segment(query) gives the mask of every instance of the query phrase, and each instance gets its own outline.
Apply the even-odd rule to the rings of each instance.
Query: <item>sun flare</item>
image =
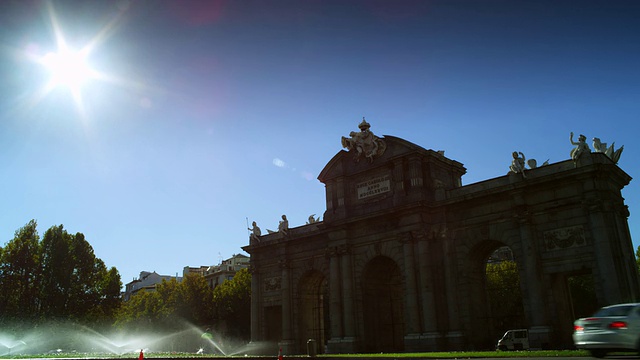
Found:
[[[64,47],[55,52],[50,52],[43,57],[41,62],[49,71],[51,76],[49,82],[48,87],[52,89],[60,86],[68,88],[72,93],[76,93],[80,92],[82,85],[88,80],[94,76],[94,72],[89,65],[86,58],[86,53],[81,51],[77,51]]]
[[[65,90],[69,92],[80,115],[85,118],[85,107],[83,93],[91,90],[88,85],[93,80],[104,82],[118,82],[116,78],[95,69],[91,65],[90,59],[101,43],[113,33],[120,20],[120,16],[115,17],[103,27],[100,31],[81,47],[74,47],[69,45],[53,6],[52,2],[44,2],[48,11],[52,34],[55,39],[55,45],[45,52],[40,52],[37,46],[27,48],[25,52],[27,57],[47,72],[47,77],[43,80],[43,84],[33,95],[31,103],[36,104],[53,92],[61,90]]]

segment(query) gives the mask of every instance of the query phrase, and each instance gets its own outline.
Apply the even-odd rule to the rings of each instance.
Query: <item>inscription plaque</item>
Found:
[[[389,174],[371,179],[367,181],[356,184],[357,191],[357,195],[359,200],[378,195],[391,191],[390,178]]]

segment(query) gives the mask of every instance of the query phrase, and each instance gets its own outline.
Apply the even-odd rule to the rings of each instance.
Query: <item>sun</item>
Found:
[[[50,78],[46,87],[51,90],[60,87],[64,87],[70,90],[72,94],[76,97],[80,95],[82,86],[90,79],[96,77],[97,73],[91,68],[87,60],[87,51],[76,51],[63,45],[57,52],[52,52],[48,53],[41,59],[41,63],[45,68],[49,70]]]
[[[71,94],[77,110],[81,116],[85,116],[85,106],[83,96],[83,92],[88,89],[88,84],[93,80],[113,82],[112,77],[102,72],[95,70],[91,65],[90,58],[99,46],[115,30],[121,16],[116,16],[83,46],[78,48],[71,47],[63,33],[62,28],[51,2],[44,2],[48,11],[52,34],[55,38],[55,43],[50,50],[43,55],[37,51],[27,51],[28,58],[46,70],[47,76],[42,85],[34,95],[32,99],[33,104],[37,103],[54,91],[66,90]]]

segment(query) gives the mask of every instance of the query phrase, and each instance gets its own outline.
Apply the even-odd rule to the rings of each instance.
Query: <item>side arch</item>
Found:
[[[308,339],[314,339],[316,346],[316,353],[323,353],[325,345],[329,337],[330,321],[329,307],[328,284],[326,277],[319,270],[309,270],[303,274],[297,284],[298,294],[298,302],[297,337],[298,341],[297,348],[301,350],[306,350]]]
[[[504,243],[496,240],[481,240],[472,247],[468,257],[469,299],[474,299],[469,303],[470,309],[470,344],[473,349],[494,349],[497,341],[506,330],[528,327],[523,308],[524,301],[521,290],[521,278],[522,268],[511,247]]]

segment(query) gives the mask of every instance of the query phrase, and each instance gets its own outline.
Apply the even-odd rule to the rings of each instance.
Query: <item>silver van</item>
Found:
[[[528,329],[515,329],[506,331],[502,338],[498,342],[495,349],[504,351],[511,350],[529,350],[529,344]]]

